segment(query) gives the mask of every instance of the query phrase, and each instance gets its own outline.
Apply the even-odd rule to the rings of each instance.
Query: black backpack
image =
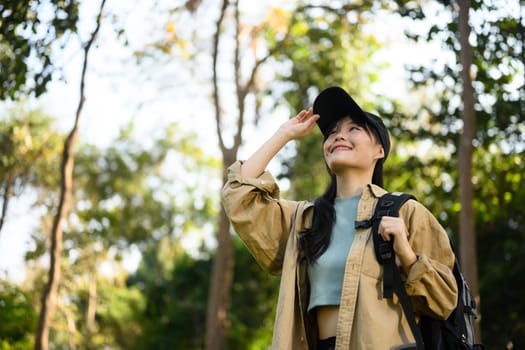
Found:
[[[383,265],[383,297],[392,298],[394,291],[398,297],[415,338],[417,350],[453,350],[457,349],[474,350],[481,350],[485,347],[481,344],[475,344],[474,335],[473,321],[477,316],[477,309],[470,290],[462,274],[456,256],[453,272],[458,288],[458,304],[447,320],[440,320],[426,316],[421,316],[419,324],[416,323],[412,308],[401,278],[399,270],[396,265],[392,242],[384,241],[378,231],[379,224],[383,216],[399,217],[399,208],[407,201],[416,197],[403,193],[396,192],[384,194],[379,200],[372,219],[364,222],[356,222],[356,227],[372,227],[372,232],[376,257],[379,263]]]

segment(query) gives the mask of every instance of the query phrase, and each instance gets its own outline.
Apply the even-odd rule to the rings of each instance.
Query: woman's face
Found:
[[[373,170],[377,160],[384,157],[384,152],[383,148],[370,131],[354,122],[350,117],[346,117],[339,120],[333,128],[329,130],[323,145],[323,151],[326,163],[332,172],[337,173],[340,171],[351,169],[358,169],[368,171]]]

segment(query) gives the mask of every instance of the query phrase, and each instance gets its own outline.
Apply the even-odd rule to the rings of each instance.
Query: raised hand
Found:
[[[300,138],[307,135],[312,131],[316,124],[316,122],[319,118],[319,115],[313,113],[313,109],[309,108],[308,110],[303,110],[297,114],[294,118],[292,118],[280,126],[279,131],[280,132],[287,136],[290,140]]]
[[[246,178],[258,177],[264,170],[273,157],[280,151],[285,144],[292,140],[308,135],[314,128],[319,117],[319,115],[313,113],[313,109],[309,108],[300,112],[293,118],[283,123],[275,133],[253,154],[242,164],[241,171],[241,175]]]

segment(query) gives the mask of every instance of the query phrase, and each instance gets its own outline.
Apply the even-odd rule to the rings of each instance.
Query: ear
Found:
[[[384,149],[382,145],[378,145],[378,150],[374,159],[383,159],[385,157],[385,153]]]

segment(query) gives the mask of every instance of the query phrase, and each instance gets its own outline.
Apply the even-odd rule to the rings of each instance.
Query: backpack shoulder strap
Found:
[[[410,199],[417,199],[412,195],[399,192],[389,192],[379,198],[375,208],[374,214],[372,218],[372,233],[374,241],[374,245],[377,261],[382,264],[386,260],[394,258],[392,242],[388,242],[384,241],[378,231],[379,225],[382,217],[385,216],[399,217],[399,210],[404,203]]]
[[[383,216],[388,216],[399,217],[399,210],[404,203],[410,199],[417,199],[412,195],[399,192],[388,192],[378,199],[372,218],[369,220],[355,222],[355,228],[363,228],[372,227],[372,236],[374,244],[374,248],[377,261],[384,266],[387,261],[395,261],[395,254],[394,254],[392,241],[384,241],[378,231],[381,220]],[[392,298],[394,281],[392,269],[383,268],[383,296],[386,298]]]
[[[392,241],[384,241],[378,231],[379,225],[382,217],[387,216],[398,217],[400,209],[404,203],[410,199],[416,199],[413,195],[397,192],[387,193],[378,199],[372,220],[372,233],[376,257],[379,263],[383,265],[383,296],[386,298],[392,298],[394,290],[398,297],[406,317],[416,341],[416,349],[423,350],[424,346],[422,335],[416,323],[412,308],[397,266],[395,262],[395,255]]]

